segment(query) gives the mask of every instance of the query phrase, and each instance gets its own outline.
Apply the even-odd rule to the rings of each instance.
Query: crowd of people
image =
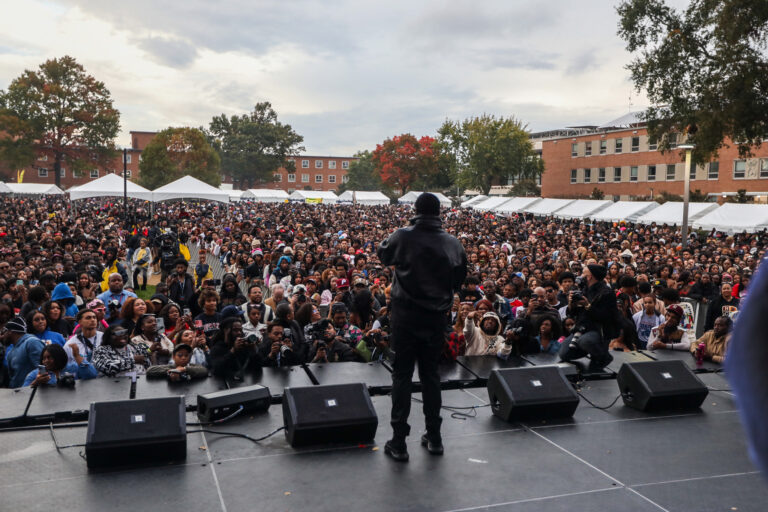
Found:
[[[176,202],[153,207],[132,199],[127,216],[120,205],[100,198],[81,202],[76,210],[64,200],[52,198],[0,198],[0,314],[2,369],[0,384],[4,387],[70,385],[76,380],[141,374],[174,382],[214,376],[237,380],[262,367],[390,359],[389,316],[392,270],[380,261],[376,250],[393,231],[408,224],[414,213],[408,206],[386,206]],[[753,274],[765,253],[765,234],[692,233],[685,247],[678,228],[497,214],[457,208],[440,213],[444,229],[462,242],[468,258],[467,276],[451,307],[451,326],[445,332],[443,359],[450,362],[461,356],[514,357],[543,351],[570,362],[589,356],[587,371],[601,371],[616,350],[688,350],[697,359],[724,362],[730,333]],[[226,271],[220,279],[214,278],[213,264]],[[704,324],[704,334],[697,338],[694,327]],[[692,301],[702,304],[696,319]],[[160,280],[152,293],[147,281]]]

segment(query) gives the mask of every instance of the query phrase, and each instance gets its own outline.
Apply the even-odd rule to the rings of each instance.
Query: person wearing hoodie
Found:
[[[480,319],[478,325],[475,324],[475,319],[478,315],[477,310],[469,313],[465,322],[463,331],[466,342],[466,350],[465,355],[469,356],[488,355],[494,355],[506,359],[510,354],[512,350],[512,345],[505,343],[504,337],[500,335],[502,330],[502,325],[497,314],[493,312],[487,312]]]
[[[51,294],[51,300],[61,303],[65,309],[63,317],[69,321],[74,320],[79,310],[75,302],[75,297],[67,283],[58,283]]]
[[[277,261],[275,268],[272,273],[271,277],[270,284],[279,282],[286,277],[291,277],[291,257],[287,255],[282,255]]]
[[[14,388],[22,387],[28,374],[40,364],[42,353],[45,343],[33,335],[28,333],[26,324],[23,319],[16,317],[5,324],[6,331],[2,338],[2,343],[7,347],[5,358],[10,378],[9,387]]]

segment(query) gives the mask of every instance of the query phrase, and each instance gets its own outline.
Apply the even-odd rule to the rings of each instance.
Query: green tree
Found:
[[[36,71],[27,70],[10,84],[7,91],[0,91],[0,130],[5,141],[0,146],[0,155],[9,165],[18,167],[31,164],[38,151],[52,152],[55,183],[60,186],[60,169],[64,161],[74,171],[81,171],[96,166],[105,168],[116,154],[114,140],[119,130],[119,112],[114,108],[110,93],[104,84],[85,72],[84,67],[71,57],[65,56],[59,59],[46,60]]]
[[[480,117],[469,118],[461,122],[446,120],[438,131],[438,141],[452,156],[457,175],[458,184],[463,188],[477,188],[487,195],[493,184],[505,184],[511,177],[518,180],[535,179],[544,171],[543,163],[535,153],[528,133],[522,123],[513,118],[504,118],[485,114]]]
[[[736,142],[743,157],[750,154],[752,147],[759,146],[768,134],[768,55],[765,50],[768,43],[768,3],[764,0],[692,0],[683,11],[668,6],[666,0],[623,0],[616,9],[620,17],[619,34],[626,43],[626,49],[636,56],[628,66],[635,88],[645,90],[652,105],[644,113],[651,139],[658,140],[662,150],[670,149],[670,134],[683,132],[696,147],[692,154],[695,164],[709,161],[725,143],[726,136]]]
[[[256,104],[252,112],[239,116],[232,116],[228,118],[223,114],[212,119],[207,134],[211,143],[220,155],[223,170],[232,176],[241,189],[251,188],[256,183],[273,182],[273,172],[282,167],[292,172],[296,169],[293,161],[288,160],[289,156],[297,155],[306,149],[301,145],[303,137],[295,132],[290,125],[281,123],[277,119],[277,115],[269,102],[261,102]]]
[[[159,132],[150,142],[142,152],[142,157],[139,167],[140,171],[139,184],[151,190],[176,180],[187,174],[218,188],[221,182],[220,165],[220,157],[208,142],[204,133],[199,129],[187,127],[175,128],[171,127]]]
[[[708,196],[706,193],[702,193],[700,189],[696,189],[694,190],[689,192],[689,201],[692,202],[706,202]]]
[[[510,196],[518,197],[523,196],[541,196],[541,190],[535,179],[524,179],[515,183],[508,194]]]
[[[603,200],[605,196],[605,195],[604,191],[603,191],[597,187],[594,187],[592,192],[589,198],[595,200]]]
[[[368,191],[381,191],[384,187],[380,176],[373,159],[373,154],[367,150],[357,152],[354,156],[359,159],[350,163],[347,175],[347,182],[341,184],[338,188],[340,194],[347,190]]]
[[[729,197],[728,202],[743,204],[747,203],[749,199],[746,189],[738,189],[736,195]]]

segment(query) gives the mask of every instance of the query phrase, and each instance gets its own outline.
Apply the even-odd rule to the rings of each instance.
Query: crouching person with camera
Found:
[[[292,333],[291,329],[278,322],[273,322],[268,325],[266,334],[261,344],[262,350],[266,352],[264,359],[264,365],[274,367],[290,366],[302,364],[303,360],[301,356],[297,351],[293,341]]]
[[[212,370],[214,376],[222,378],[232,378],[236,380],[243,380],[245,372],[255,372],[263,366],[263,359],[254,340],[244,335],[243,324],[239,317],[229,317],[219,324],[220,329],[214,337],[210,351],[210,362]]]
[[[323,319],[313,325],[311,330],[309,358],[311,362],[318,363],[341,362],[347,362],[356,361],[357,357],[355,353],[342,337],[338,336],[334,323],[327,319]]]
[[[62,345],[50,344],[43,348],[41,356],[41,364],[27,375],[23,385],[33,387],[41,385],[47,386],[74,387],[75,381],[95,378],[99,374],[93,365],[80,355],[77,345],[72,347],[73,356],[76,362],[68,363],[68,356]]]
[[[591,360],[588,372],[599,372],[614,359],[609,352],[609,338],[603,334],[605,329],[610,329],[618,314],[616,306],[616,298],[614,293],[604,280],[607,274],[605,266],[594,264],[589,264],[584,268],[582,276],[584,289],[570,292],[568,311],[576,322],[571,335],[562,342],[559,352],[561,360],[569,362],[589,355]]]
[[[150,367],[147,371],[146,375],[148,379],[160,379],[165,378],[171,382],[186,382],[197,379],[202,379],[208,377],[208,371],[203,365],[194,365],[190,364],[191,357],[193,352],[192,346],[184,343],[180,343],[173,348],[172,363],[165,365],[158,365]]]

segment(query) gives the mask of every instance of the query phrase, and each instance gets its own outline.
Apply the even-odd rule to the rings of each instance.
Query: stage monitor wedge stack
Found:
[[[186,434],[185,403],[183,396],[161,398],[91,403],[85,450],[88,469],[100,469],[146,465],[185,460],[187,451]]]
[[[271,405],[271,396],[268,388],[260,385],[251,385],[197,396],[197,413],[201,422],[208,423],[223,419],[235,414],[240,415],[252,412],[266,412]]]
[[[362,383],[288,388],[284,390],[282,405],[286,439],[294,447],[299,446],[332,443],[364,443],[373,440],[378,426],[378,418],[366,386]]]
[[[490,374],[487,386],[493,414],[508,422],[530,419],[545,419],[572,417],[579,403],[579,397],[558,366],[540,366],[495,370]]]
[[[619,370],[617,377],[617,382],[625,405],[643,411],[652,411],[699,408],[707,396],[709,391],[699,378],[695,375],[683,361],[656,361],[624,363]]]

